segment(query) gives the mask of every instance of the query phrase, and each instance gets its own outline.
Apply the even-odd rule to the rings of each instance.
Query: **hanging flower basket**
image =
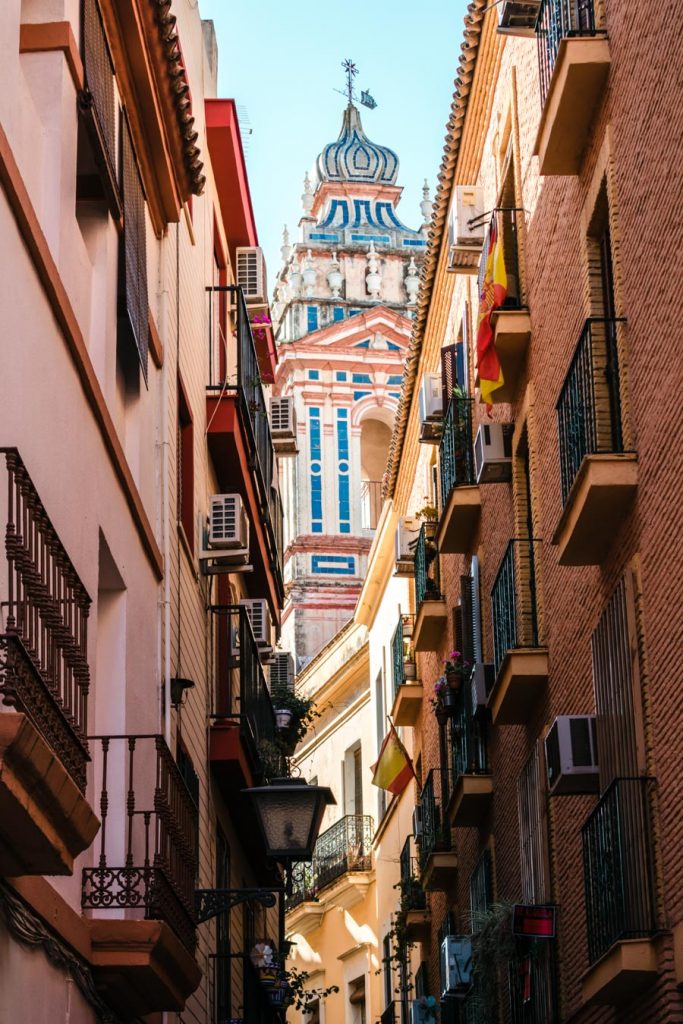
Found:
[[[455,691],[459,690],[462,684],[463,677],[462,670],[458,668],[454,668],[446,670],[446,680],[450,689]]]
[[[457,709],[459,702],[458,690],[449,686],[441,695],[442,704],[447,713],[448,717],[452,717]]]
[[[274,711],[276,724],[276,728],[280,731],[285,731],[290,727],[293,716],[293,712],[291,709],[283,708],[275,708]]]

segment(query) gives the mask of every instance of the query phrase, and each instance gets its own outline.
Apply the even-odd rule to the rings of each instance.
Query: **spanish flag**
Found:
[[[477,339],[477,357],[481,399],[487,406],[491,406],[493,393],[504,384],[503,374],[494,343],[494,333],[491,317],[492,312],[502,307],[507,294],[507,276],[504,258],[503,244],[498,232],[496,211],[494,211],[490,225],[485,270],[479,301]]]
[[[401,794],[415,774],[412,762],[398,736],[392,723],[390,723],[390,730],[384,739],[379,754],[378,761],[370,768],[373,772],[372,784],[394,794]]]

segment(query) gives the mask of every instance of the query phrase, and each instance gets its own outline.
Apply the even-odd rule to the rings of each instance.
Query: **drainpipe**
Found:
[[[160,622],[163,616],[163,702],[164,736],[169,747],[171,740],[171,699],[170,689],[171,667],[171,600],[169,461],[170,454],[169,429],[169,367],[170,347],[168,343],[168,294],[166,278],[167,259],[166,254],[170,240],[167,236],[161,241],[159,267],[159,333],[164,342],[164,357],[161,372],[161,488],[164,580],[163,611]]]

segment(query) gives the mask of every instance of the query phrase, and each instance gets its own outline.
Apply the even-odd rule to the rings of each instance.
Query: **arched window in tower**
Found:
[[[361,509],[363,529],[376,529],[382,505],[381,492],[381,483],[386,467],[391,436],[391,429],[386,423],[371,416],[364,419],[361,425]]]

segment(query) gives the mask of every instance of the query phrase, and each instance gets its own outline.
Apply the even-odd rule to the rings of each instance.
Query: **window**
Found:
[[[307,372],[307,379],[313,381],[320,381],[320,370],[310,369]]]
[[[319,407],[311,407],[309,411],[309,460],[311,495],[311,533],[323,533],[323,500],[322,487],[321,412]]]
[[[522,891],[522,900],[527,903],[543,903],[549,896],[547,836],[547,811],[540,743],[537,743],[531,756],[525,765],[519,778],[517,787]]]
[[[359,741],[345,751],[343,767],[344,775],[344,814],[349,815],[363,815],[363,791],[362,760],[362,749]]]
[[[593,634],[592,641],[593,674],[594,678],[601,789],[605,790],[616,777],[633,777],[645,772],[644,739],[640,695],[639,661],[637,656],[638,644],[636,625],[635,590],[633,573],[630,569],[620,581],[609,601]]]
[[[388,934],[383,937],[382,943],[383,983],[385,1008],[391,1004],[393,997],[392,966],[392,961],[391,936]]]
[[[336,371],[335,378],[337,382],[343,382],[347,381],[347,371]]]
[[[336,321],[340,321],[344,319],[344,307],[334,307],[333,312],[333,319],[336,323]]]
[[[307,306],[307,328],[308,332],[315,332],[318,328],[318,306]]]
[[[352,373],[352,382],[356,384],[370,384],[372,383],[370,375],[365,373]]]
[[[337,460],[339,532],[343,534],[349,534],[351,530],[350,485],[349,438],[348,408],[338,408],[337,413]]]
[[[177,516],[192,553],[194,554],[194,442],[192,414],[181,379],[178,377],[177,467]]]
[[[118,289],[118,329],[117,336],[119,356],[126,375],[130,376],[139,361],[146,382],[148,371],[148,336],[149,328],[146,255],[145,200],[127,119],[121,115],[121,177],[123,196],[124,227],[119,246]]]
[[[490,850],[486,849],[481,856],[470,878],[470,903],[473,933],[477,933],[479,922],[489,909],[492,902],[492,888],[491,855]]]
[[[114,84],[114,71],[99,6],[97,0],[85,0],[82,7],[82,30],[81,49],[85,83],[90,102],[79,104],[79,126],[77,148],[77,172],[76,193],[77,203],[107,202],[110,212],[118,220],[121,215],[120,193],[117,178],[117,156],[116,133],[117,108]]]

